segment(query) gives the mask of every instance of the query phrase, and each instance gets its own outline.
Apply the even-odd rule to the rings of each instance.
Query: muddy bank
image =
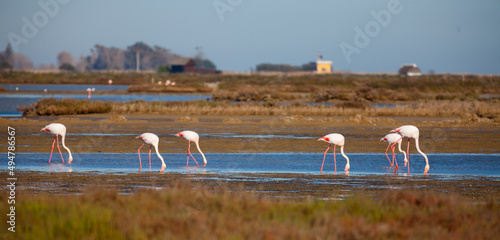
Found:
[[[151,189],[166,190],[180,184],[188,183],[194,188],[203,188],[215,191],[248,192],[260,197],[311,198],[331,200],[341,200],[349,196],[368,195],[372,196],[391,190],[397,191],[402,190],[430,190],[439,192],[459,194],[477,200],[500,197],[500,179],[495,177],[474,177],[455,179],[446,178],[442,176],[419,176],[405,177],[389,175],[381,176],[350,176],[343,174],[336,175],[332,174],[319,175],[297,174],[233,174],[229,175],[207,174],[178,174],[170,173],[166,174],[154,173],[122,174],[78,173],[48,173],[24,171],[15,173],[18,180],[17,185],[20,193],[27,194],[69,194],[82,193],[87,189],[93,187],[99,187],[107,189],[117,190],[121,193],[129,193],[142,189]]]

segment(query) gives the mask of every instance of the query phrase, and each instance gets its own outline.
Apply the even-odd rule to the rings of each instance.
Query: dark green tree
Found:
[[[8,69],[12,70],[14,65],[14,53],[12,49],[11,44],[9,43],[6,48],[2,55],[0,63],[0,69]]]
[[[61,70],[70,71],[74,71],[76,70],[74,66],[72,64],[68,63],[64,63],[58,68]]]
[[[207,59],[195,58],[194,60],[196,64],[196,68],[206,69],[215,70],[216,70],[216,66],[211,60]]]

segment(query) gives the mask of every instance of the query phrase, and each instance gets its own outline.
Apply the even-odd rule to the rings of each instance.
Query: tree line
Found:
[[[90,51],[90,55],[76,58],[66,51],[61,51],[57,56],[57,66],[44,64],[40,64],[39,69],[59,69],[71,71],[113,70],[136,70],[138,65],[140,70],[160,70],[168,73],[170,60],[181,56],[165,48],[156,45],[152,47],[142,42],[138,42],[124,49],[113,47],[106,47],[97,43]],[[26,56],[22,54],[13,52],[11,45],[8,44],[5,50],[0,53],[0,69],[26,69],[28,70],[35,69],[33,62]],[[201,47],[196,48],[197,54],[193,58],[196,63],[196,68],[216,69],[215,64],[210,60],[203,57],[203,53]]]
[[[6,48],[3,52],[0,52],[0,70],[8,70],[12,71],[14,69],[34,69],[34,65],[32,61],[26,56],[20,53],[15,53],[9,43]]]
[[[283,72],[304,71],[316,71],[316,62],[311,62],[303,64],[300,66],[295,66],[287,64],[279,64],[265,63],[259,64],[256,66],[256,70],[259,71],[276,71]]]

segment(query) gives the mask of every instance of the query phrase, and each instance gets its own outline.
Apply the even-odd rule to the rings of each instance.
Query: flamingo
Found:
[[[394,150],[396,142],[398,145],[398,150],[404,154],[404,157],[405,167],[407,162],[406,152],[404,152],[401,148],[401,144],[402,140],[401,136],[397,133],[392,133],[388,134],[384,137],[379,140],[381,141],[389,143],[385,151],[385,154],[391,164],[391,166],[393,166],[395,161],[396,168],[394,172],[396,172],[398,168],[397,160],[395,156],[395,152]],[[391,161],[387,154],[389,147],[391,148],[393,157],[393,162],[391,162]]]
[[[62,124],[58,123],[52,123],[47,125],[43,128],[39,130],[42,131],[47,131],[55,135],[55,137],[52,146],[51,154],[49,160],[49,164],[51,163],[51,159],[56,141],[57,141],[57,147],[60,153],[63,162],[64,164],[64,159],[62,153],[60,149],[58,140],[58,136],[61,135],[63,147],[68,151],[69,155],[68,163],[71,163],[73,159],[70,149],[65,145],[65,143],[66,127]]]
[[[421,151],[419,145],[419,129],[416,127],[412,125],[405,125],[394,129],[389,132],[394,132],[399,134],[402,136],[399,138],[407,137],[408,139],[407,153],[408,161],[408,175],[409,173],[409,150],[410,140],[411,138],[415,139],[415,143],[417,151],[423,156],[426,162],[426,165],[424,171],[424,175],[425,173],[426,175],[430,168],[428,160],[426,154]]]
[[[158,136],[152,133],[144,133],[136,137],[136,138],[140,139],[144,142],[138,150],[138,152],[140,163],[139,173],[142,168],[142,164],[140,155],[140,151],[144,144],[148,144],[150,145],[149,150],[149,161],[150,173],[151,171],[151,147],[154,146],[157,155],[160,159],[162,163],[162,166],[160,172],[163,172],[166,167],[164,160],[160,154],[158,150],[158,146],[159,140]]]
[[[332,145],[334,146],[334,154],[333,152],[334,157],[335,171],[336,173],[336,157],[335,153],[336,149],[336,146],[340,146],[341,153],[342,155],[347,161],[344,171],[348,172],[350,168],[349,162],[349,158],[344,154],[344,147],[345,139],[343,135],[336,133],[332,133],[318,139],[318,141],[323,141],[329,143],[329,145],[324,154],[323,163],[321,168],[321,172],[322,171],[326,155],[326,154]]]
[[[207,161],[204,155],[199,146],[199,136],[196,132],[192,131],[183,131],[176,134],[175,135],[175,136],[180,137],[182,137],[188,140],[188,147],[187,154],[188,152],[187,159],[187,165],[188,167],[189,157],[190,155],[198,166],[199,165],[196,161],[195,159],[190,152],[190,146],[191,142],[194,142],[195,143],[198,150],[202,156],[204,161],[204,166],[206,166],[207,162]]]

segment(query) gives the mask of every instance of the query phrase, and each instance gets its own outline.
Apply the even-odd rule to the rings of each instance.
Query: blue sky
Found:
[[[0,0],[0,50],[4,49],[8,42],[14,41],[16,49],[31,58],[36,65],[43,63],[57,63],[56,55],[61,51],[69,51],[74,57],[87,56],[95,44],[125,48],[140,40],[151,46],[158,45],[185,56],[195,56],[195,47],[202,46],[206,57],[212,60],[220,70],[237,71],[247,71],[261,63],[279,63],[297,65],[316,60],[318,53],[322,54],[324,59],[333,61],[333,68],[344,71],[361,72],[396,72],[403,63],[417,63],[424,73],[432,70],[436,72],[500,74],[500,2],[496,0],[335,0],[294,1],[290,0],[200,0],[181,1],[165,0],[136,1],[128,0],[49,0],[27,1]],[[51,3],[46,11],[41,3]],[[35,27],[34,32],[25,26],[31,24]],[[378,22],[374,15],[380,15]]]

